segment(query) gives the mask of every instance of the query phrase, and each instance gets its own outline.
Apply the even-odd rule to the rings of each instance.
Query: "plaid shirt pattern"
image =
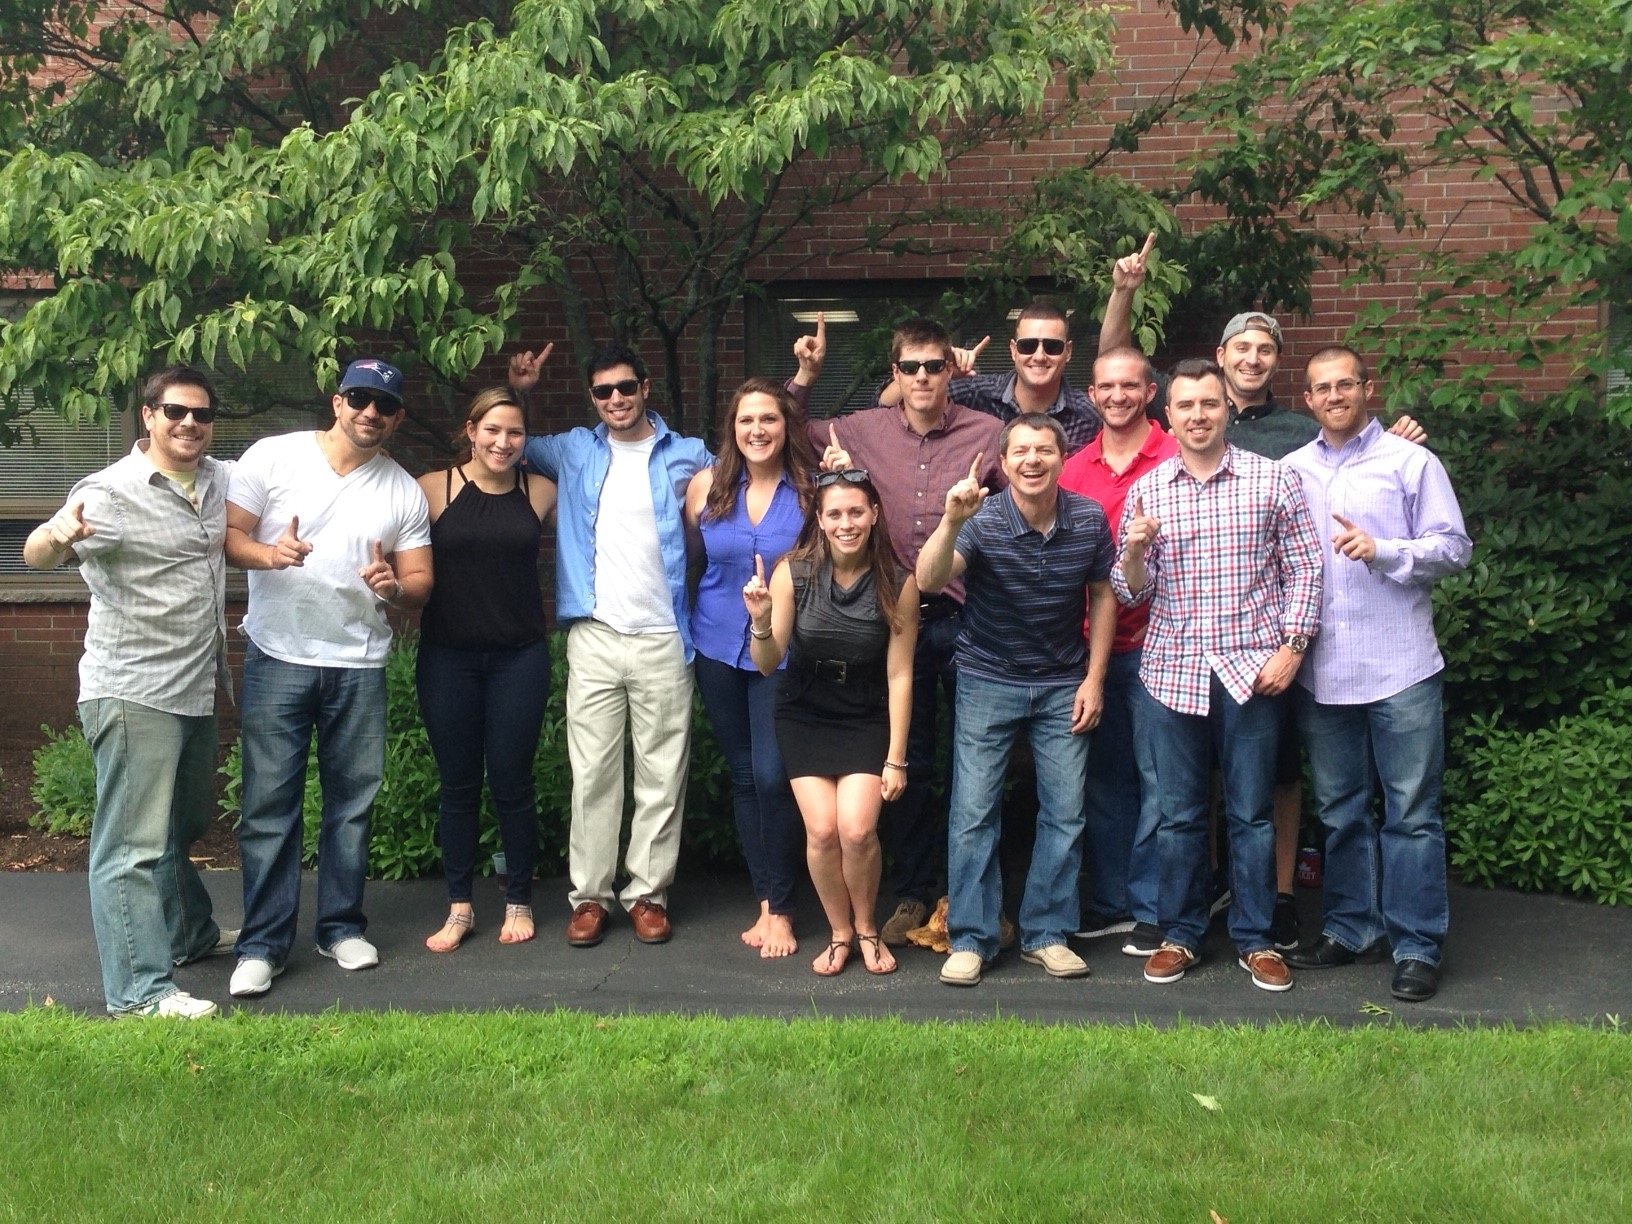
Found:
[[[1176,455],[1136,481],[1126,500],[1117,539],[1123,542],[1137,502],[1162,524],[1146,556],[1148,580],[1136,597],[1129,591],[1119,558],[1111,576],[1113,589],[1123,604],[1150,603],[1150,619],[1139,676],[1151,695],[1177,713],[1207,715],[1210,683],[1215,674],[1232,698],[1243,705],[1251,696],[1255,679],[1289,634],[1313,635],[1318,631],[1322,583],[1321,547],[1308,514],[1299,478],[1290,468],[1229,445],[1217,471],[1206,482],[1195,479]]]

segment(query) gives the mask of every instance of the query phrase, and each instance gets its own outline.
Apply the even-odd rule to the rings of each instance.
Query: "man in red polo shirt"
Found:
[[[1119,609],[1104,693],[1104,713],[1089,748],[1081,937],[1124,935],[1123,952],[1148,958],[1163,942],[1156,909],[1159,869],[1157,830],[1159,818],[1152,759],[1136,722],[1134,698],[1148,616],[1148,603]],[[1134,481],[1177,452],[1176,440],[1146,415],[1157,394],[1156,378],[1147,358],[1134,347],[1123,345],[1101,352],[1093,367],[1092,396],[1104,424],[1101,433],[1068,460],[1060,479],[1061,488],[1091,497],[1103,507],[1114,532],[1121,519],[1125,498]]]

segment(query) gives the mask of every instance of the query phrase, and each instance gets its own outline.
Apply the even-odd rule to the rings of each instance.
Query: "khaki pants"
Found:
[[[573,770],[572,817],[569,848],[570,905],[594,900],[610,910],[624,802],[624,736],[627,723],[633,748],[634,808],[625,865],[630,880],[619,898],[626,908],[643,898],[665,906],[676,868],[689,758],[693,677],[678,633],[627,636],[589,618],[572,624],[567,639],[568,674],[566,702],[569,759]]]

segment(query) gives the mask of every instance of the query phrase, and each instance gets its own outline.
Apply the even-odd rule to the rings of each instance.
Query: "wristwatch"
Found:
[[[1287,634],[1283,641],[1283,645],[1294,653],[1301,655],[1307,651],[1311,643],[1310,636],[1303,634]]]

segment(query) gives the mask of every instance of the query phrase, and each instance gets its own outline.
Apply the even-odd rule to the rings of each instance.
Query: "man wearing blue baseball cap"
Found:
[[[250,572],[242,710],[243,792],[239,833],[245,894],[244,921],[228,992],[237,997],[262,995],[285,966],[295,939],[302,844],[302,805],[308,748],[315,728],[323,801],[318,850],[317,951],[350,971],[378,964],[362,909],[372,803],[383,776],[386,721],[385,662],[393,631],[386,612],[422,607],[433,585],[427,504],[415,480],[381,449],[399,425],[403,408],[401,371],[384,361],[365,357],[348,366],[332,401],[334,423],[327,429],[269,437],[252,445],[234,469],[227,497],[227,559]]]

